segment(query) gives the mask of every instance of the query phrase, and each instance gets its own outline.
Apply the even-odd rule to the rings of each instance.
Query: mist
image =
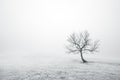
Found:
[[[93,57],[109,58],[114,59],[119,59],[120,57],[120,41],[120,30],[120,4],[119,6],[120,1],[118,0],[99,0],[101,1],[95,0],[43,0],[0,0],[0,58],[3,59],[16,59],[20,58],[24,59],[28,57],[33,60],[36,58],[39,60],[43,58],[47,59],[48,58],[62,58],[60,57],[66,56],[66,52],[65,48],[67,36],[73,32],[80,32],[86,30],[90,33],[90,37],[94,40],[100,40],[100,52],[96,54],[92,54]]]

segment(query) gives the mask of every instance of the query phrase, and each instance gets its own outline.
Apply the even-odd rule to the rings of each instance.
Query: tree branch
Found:
[[[78,35],[75,33],[71,34],[68,38],[67,40],[69,43],[69,44],[66,48],[68,49],[69,53],[75,53],[81,51],[86,52],[84,51],[92,52],[96,52],[98,48],[99,45],[98,44],[99,41],[95,41],[94,43],[91,43],[91,39],[89,39],[89,34],[86,30],[84,33],[79,33],[79,35]]]

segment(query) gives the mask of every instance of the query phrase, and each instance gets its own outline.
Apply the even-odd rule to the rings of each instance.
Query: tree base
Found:
[[[81,60],[84,62],[82,63],[87,63],[87,61],[85,60]]]

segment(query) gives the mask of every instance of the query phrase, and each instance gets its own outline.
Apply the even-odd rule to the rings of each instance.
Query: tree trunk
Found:
[[[80,51],[81,58],[83,62],[83,63],[87,62],[83,57],[83,53],[81,52]]]

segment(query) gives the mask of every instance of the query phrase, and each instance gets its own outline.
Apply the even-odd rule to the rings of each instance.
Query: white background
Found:
[[[55,57],[64,56],[66,49],[65,51],[66,40],[68,35],[73,32],[78,32],[86,30],[92,35],[90,36],[93,40],[97,39],[100,40],[100,52],[92,56],[95,57],[99,57],[119,59],[120,57],[120,5],[120,1],[118,0],[0,0],[0,54],[1,58],[8,59],[8,58],[25,57],[23,56],[31,57],[35,56],[44,58],[45,57]]]

